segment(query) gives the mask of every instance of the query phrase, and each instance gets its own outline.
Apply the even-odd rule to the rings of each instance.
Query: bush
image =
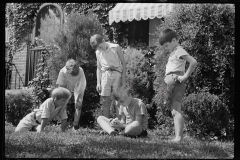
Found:
[[[96,90],[97,81],[96,74],[96,57],[95,50],[92,49],[90,45],[90,37],[95,34],[102,34],[105,38],[105,32],[100,23],[96,15],[91,13],[86,15],[83,15],[75,13],[71,13],[66,19],[65,25],[57,36],[55,37],[56,45],[60,47],[60,51],[53,56],[50,61],[51,66],[53,75],[53,79],[57,79],[58,74],[60,70],[65,64],[68,58],[74,58],[79,64],[82,67],[86,77],[87,84],[83,99],[83,105],[80,119],[79,124],[83,126],[93,127],[95,122],[94,113],[95,109],[99,107],[99,100],[100,100],[98,92]],[[70,109],[69,115],[72,116],[74,113],[74,109]]]
[[[149,114],[149,128],[153,128],[156,122],[155,116],[156,112],[156,107],[152,101],[152,97],[154,96],[153,83],[155,77],[154,75],[153,68],[154,64],[152,60],[154,58],[152,58],[154,54],[154,49],[149,48],[142,46],[141,47],[134,49],[136,48],[127,48],[125,51],[124,57],[126,62],[126,84],[131,90],[134,98],[135,97],[141,99],[147,105],[147,109]]]
[[[157,108],[155,117],[156,117],[158,127],[160,127],[160,129],[162,124],[163,126],[161,127],[169,128],[171,127],[171,122],[170,122],[172,118],[171,112],[171,108],[167,107],[163,105],[164,103],[166,91],[166,85],[164,81],[165,73],[165,67],[167,63],[168,57],[168,56],[164,50],[161,49],[163,48],[159,48],[159,49],[155,51],[155,67],[154,69],[156,77],[154,81],[154,85],[155,94],[153,98],[153,102],[156,104]]]
[[[13,124],[15,127],[23,117],[32,111],[33,107],[33,100],[30,93],[20,93],[18,94],[9,94],[6,96],[5,97],[5,121],[6,121]]]
[[[185,122],[187,130],[190,134],[198,136],[211,136],[222,137],[226,136],[226,132],[228,128],[229,124],[229,112],[227,108],[223,102],[218,98],[218,96],[211,94],[207,92],[202,92],[195,94],[191,94],[184,98],[183,105],[183,110],[185,118]]]
[[[168,27],[176,31],[179,36],[179,42],[187,51],[191,55],[198,61],[198,66],[187,82],[187,95],[194,92],[198,92],[204,88],[211,93],[219,96],[222,101],[226,104],[231,114],[233,115],[234,109],[234,97],[235,93],[234,80],[234,64],[235,53],[234,49],[235,45],[235,41],[234,37],[235,31],[235,6],[232,4],[174,4],[171,13],[164,17],[164,23],[158,27],[159,32]]]

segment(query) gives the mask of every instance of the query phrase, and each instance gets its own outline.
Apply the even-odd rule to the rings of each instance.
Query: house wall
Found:
[[[26,64],[27,50],[27,45],[25,44],[23,44],[23,47],[17,52],[13,55],[13,61],[12,61],[15,65],[22,79],[23,83],[25,83]],[[15,88],[15,84],[16,84],[16,89],[17,88],[19,87],[19,76],[17,75],[15,78],[16,73],[16,70],[14,69],[13,68],[12,75],[11,88]],[[24,87],[21,81],[20,80],[20,88]],[[16,83],[15,83],[15,79],[16,77]]]

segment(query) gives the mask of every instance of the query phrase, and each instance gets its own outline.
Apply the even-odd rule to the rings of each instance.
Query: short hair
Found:
[[[173,38],[179,39],[178,38],[178,37],[177,33],[170,29],[164,29],[166,30],[162,31],[159,39],[159,43],[161,46],[165,44],[163,43],[171,42]]]
[[[70,99],[71,95],[71,92],[67,89],[62,87],[58,87],[56,88],[52,91],[51,96],[52,98],[56,98],[57,100],[60,99]]]
[[[78,64],[76,60],[72,59],[69,59],[69,61],[68,59],[65,65],[66,66],[70,66],[68,65],[72,66],[70,65],[74,66],[78,66],[76,65]]]
[[[90,39],[90,44],[93,49],[96,50],[99,44],[103,42],[103,38],[100,34],[97,34],[93,35]]]
[[[115,92],[114,91],[112,95],[114,100],[118,101],[120,98],[124,98],[132,95],[131,92],[131,90],[129,88],[125,87],[122,87],[118,88]]]

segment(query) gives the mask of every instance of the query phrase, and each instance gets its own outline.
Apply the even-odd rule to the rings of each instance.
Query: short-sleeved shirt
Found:
[[[174,52],[170,57],[169,55],[168,61],[166,66],[166,70],[165,75],[169,74],[171,72],[177,72],[179,71],[185,73],[185,70],[186,60],[182,59],[179,58],[184,55],[190,55],[180,46],[179,46],[172,52]]]
[[[49,98],[43,102],[40,106],[39,109],[34,109],[35,114],[36,112],[36,117],[37,121],[41,123],[43,117],[44,118],[48,118],[52,115],[56,108],[54,104],[53,98]],[[66,111],[66,109],[62,106],[63,108],[57,116],[58,116],[60,120],[63,120],[68,118]]]
[[[60,85],[67,86],[67,89],[74,93],[75,100],[76,102],[78,96],[79,96],[79,100],[83,101],[84,92],[86,88],[86,80],[84,72],[82,68],[80,66],[79,68],[79,72],[77,76],[73,76],[69,74],[67,74],[67,70],[66,67],[63,67],[60,71],[58,76],[56,84]]]
[[[102,51],[96,50],[96,54],[97,60],[100,64],[101,66],[101,70],[104,71],[107,69],[105,68],[113,67],[120,72],[122,72],[123,67],[122,66],[120,59],[118,55],[118,52],[122,52],[122,51],[121,47],[117,44],[110,43],[108,42],[104,42],[108,44],[109,48],[105,51],[104,52]]]
[[[126,117],[126,124],[128,124],[136,120],[135,118],[139,115],[142,116],[142,124],[141,124],[143,129],[146,130],[148,126],[148,119],[147,110],[145,104],[142,102],[143,101],[137,98],[133,98],[130,104],[130,105],[125,107],[125,106],[120,105],[119,114],[119,115],[123,115],[123,113]]]

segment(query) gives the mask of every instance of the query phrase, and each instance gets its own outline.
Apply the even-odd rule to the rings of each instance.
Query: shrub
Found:
[[[202,92],[195,94],[191,94],[184,98],[183,105],[183,110],[185,117],[185,122],[187,130],[190,134],[200,136],[218,136],[216,137],[226,136],[226,130],[228,129],[229,123],[229,112],[227,108],[223,102],[218,98],[218,96],[211,94],[208,92]]]
[[[97,82],[96,73],[96,57],[95,50],[92,49],[90,45],[90,37],[95,34],[102,34],[105,38],[105,32],[100,23],[96,15],[91,13],[86,15],[74,13],[71,13],[66,19],[65,25],[56,37],[55,36],[56,45],[60,47],[60,51],[53,56],[50,61],[50,65],[52,69],[53,79],[57,79],[58,74],[60,70],[65,64],[68,58],[74,58],[80,65],[82,67],[86,77],[87,84],[83,99],[83,105],[79,124],[82,126],[86,126],[90,127],[94,126],[95,120],[94,114],[94,110],[99,107],[99,95],[96,89]],[[74,113],[74,109],[71,109],[69,114],[71,117]]]
[[[232,4],[174,4],[171,13],[164,17],[164,22],[158,27],[159,31],[163,30],[165,28],[170,27],[178,33],[180,43],[187,51],[191,55],[198,61],[198,66],[187,82],[187,94],[200,91],[205,87],[211,93],[219,96],[222,101],[227,105],[231,114],[233,115],[235,89],[234,84],[234,58],[235,53],[234,49],[235,45],[235,27],[234,23],[235,19],[235,6]]]
[[[5,96],[5,121],[6,121],[13,124],[15,127],[23,117],[32,111],[33,107],[33,100],[30,93],[19,93],[17,94],[9,94]]]
[[[165,73],[165,68],[168,58],[168,56],[166,52],[161,48],[157,48],[159,49],[155,51],[155,67],[154,69],[156,77],[153,84],[155,92],[155,94],[153,98],[153,101],[156,105],[157,106],[156,113],[155,117],[156,117],[158,127],[160,127],[162,126],[160,125],[165,125],[163,127],[167,128],[166,127],[170,128],[171,121],[170,123],[170,121],[172,117],[171,114],[171,110],[170,108],[163,105],[164,103],[166,91],[166,85],[164,81]]]
[[[131,90],[134,98],[135,97],[141,99],[147,105],[147,109],[149,114],[149,128],[153,128],[156,122],[155,116],[156,112],[156,107],[152,101],[152,97],[154,96],[153,83],[155,77],[154,76],[153,68],[154,64],[152,60],[154,58],[152,58],[154,54],[154,49],[148,48],[149,47],[140,46],[142,47],[134,48],[127,48],[125,51],[124,57],[126,62],[126,81],[127,87],[128,85]]]

